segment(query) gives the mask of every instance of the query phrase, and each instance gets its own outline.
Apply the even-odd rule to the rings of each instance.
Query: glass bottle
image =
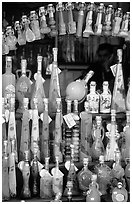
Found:
[[[99,186],[97,182],[97,175],[95,174],[93,174],[91,179],[92,181],[89,186],[89,190],[87,191],[86,202],[101,202],[101,198],[99,190]]]
[[[108,87],[109,86],[108,81],[104,81],[103,84],[103,91],[100,95],[100,112],[103,113],[110,113],[111,107],[111,100],[112,96],[110,91]]]
[[[45,169],[42,169],[40,172],[40,177],[41,175],[40,182],[40,197],[45,199],[52,198],[53,194],[52,185],[52,179],[53,179],[51,174],[49,172],[49,157],[45,157]]]
[[[96,82],[95,81],[91,81],[90,86],[90,92],[87,96],[87,100],[89,103],[89,112],[92,113],[98,113],[99,111],[99,95],[96,91]]]
[[[27,17],[27,15],[22,15],[22,25],[23,25],[26,38],[26,41],[29,42],[33,42],[35,39],[35,35],[32,31],[29,26],[30,25],[30,21]]]
[[[71,34],[75,34],[76,32],[76,23],[73,19],[73,14],[72,9],[73,11],[74,7],[73,3],[69,2],[66,4],[66,9],[68,12],[68,33]]]
[[[21,198],[26,199],[30,198],[31,196],[31,191],[29,187],[30,170],[29,155],[29,151],[25,151],[25,158],[22,170],[23,182],[23,187],[21,193]]]
[[[116,113],[121,112],[126,112],[126,101],[124,84],[123,74],[122,65],[122,49],[119,49],[117,50],[118,62],[116,70],[115,82],[114,83],[113,94],[111,108],[116,110]]]
[[[2,164],[2,201],[6,201],[10,199],[9,184],[9,174],[8,170],[9,166],[8,153],[8,141],[6,140],[4,140],[3,145],[4,146],[3,149]]]
[[[22,31],[22,26],[19,21],[15,21],[15,26],[14,24],[15,29],[17,32],[17,40],[19,45],[25,45],[26,43],[26,39],[25,32]]]
[[[18,69],[16,72],[17,79],[16,86],[16,98],[17,98],[19,102],[19,106],[17,110],[17,113],[23,113],[23,99],[24,97],[28,97],[29,99],[31,92],[31,83],[30,79],[31,75],[31,71],[30,70],[26,70],[27,65],[27,61],[26,59],[22,59],[21,62],[21,70]],[[21,73],[21,75],[19,78],[19,73]],[[27,75],[28,73],[28,77]]]
[[[99,190],[101,193],[101,195],[103,195],[107,194],[108,185],[110,184],[111,178],[111,168],[104,163],[104,156],[102,155],[100,155],[99,160],[99,164],[96,165],[94,169],[94,171],[97,175],[97,182],[99,185]]]
[[[108,143],[106,147],[105,160],[106,161],[114,160],[115,162],[115,152],[118,151],[119,151],[119,146],[118,148],[117,140],[120,136],[120,134],[118,133],[116,121],[116,112],[115,110],[111,110],[111,123],[109,124],[107,124],[107,128],[108,132],[106,132],[106,135],[109,139]]]
[[[54,17],[55,9],[53,5],[54,4],[48,4],[47,9],[47,11],[49,15],[49,19],[48,24],[49,24],[51,29],[50,34],[51,37],[53,37],[57,36],[58,32],[56,28],[56,23]]]
[[[105,16],[103,30],[103,34],[107,36],[110,36],[112,33],[112,25],[114,10],[113,5],[108,5],[107,9],[106,7]]]
[[[4,32],[2,32],[2,55],[7,55],[9,52],[9,48],[6,42],[6,38]]]
[[[102,141],[104,138],[104,129],[102,125],[102,120],[101,116],[96,116],[96,117],[95,121],[96,120],[95,124],[93,124],[92,136],[94,141],[91,148],[92,152],[92,158],[94,159],[98,159],[100,155],[104,155],[105,151],[104,146]]]
[[[118,36],[119,33],[122,20],[123,13],[122,12],[122,8],[117,8],[114,14],[114,17],[112,29],[112,36]]]
[[[3,32],[7,29],[6,28],[9,24],[7,20],[6,19],[6,12],[4,10],[3,14],[2,23],[2,30]]]
[[[125,162],[126,162],[125,172],[125,176],[127,187],[128,192],[130,193],[130,158],[126,158]]]
[[[46,21],[47,9],[46,11],[45,6],[44,8],[43,6],[39,8],[40,23],[40,33],[43,34],[48,34],[51,30],[47,25]]]
[[[115,202],[127,202],[128,200],[128,192],[127,191],[123,186],[121,182],[118,182],[117,187],[114,188],[112,194],[112,201]]]
[[[56,7],[56,11],[58,11],[59,15],[59,35],[65,35],[66,33],[66,26],[64,20],[63,14],[64,8],[64,6],[62,2],[59,2]]]
[[[5,35],[6,33],[6,42],[9,48],[9,50],[16,50],[17,48],[16,49],[17,39],[14,34],[14,30],[11,26],[7,26],[6,31]]]
[[[123,177],[124,175],[124,170],[121,165],[121,155],[120,151],[116,151],[115,154],[115,162],[113,163],[113,167],[111,171],[112,178],[113,177],[114,177],[118,179]]]
[[[37,40],[41,39],[41,37],[39,25],[38,17],[37,13],[33,10],[34,11],[30,11],[30,26],[35,36],[35,40]]]
[[[87,195],[86,194],[89,188],[89,186],[92,180],[91,181],[92,177],[92,173],[88,168],[88,162],[89,164],[88,158],[84,158],[83,161],[83,167],[81,171],[79,172],[77,176],[79,184],[79,189],[83,191],[83,195]]]
[[[67,184],[67,190],[68,188],[67,193],[67,201],[70,202],[72,201],[72,191],[73,185],[72,181],[68,181]]]
[[[37,98],[38,100],[38,112],[39,114],[43,113],[44,109],[44,105],[43,100],[45,97],[44,86],[43,88],[44,78],[43,80],[41,72],[42,66],[42,56],[38,56],[37,58],[38,68],[37,73],[34,74],[34,79],[36,80],[35,83],[32,84],[32,88],[33,90],[30,103],[32,109],[34,109],[35,103],[34,105],[34,100],[32,99]]]
[[[10,107],[10,100],[12,97],[15,98],[15,87],[16,81],[15,76],[12,72],[12,57],[10,56],[6,56],[6,71],[3,75],[2,73],[2,97],[4,97],[7,101],[7,105],[6,103],[8,110]]]
[[[49,93],[49,115],[51,116],[55,116],[56,110],[57,112],[57,105],[56,98],[61,98],[60,91],[60,87],[58,73],[57,60],[57,56],[58,48],[53,48],[53,56],[52,71],[50,80]]]
[[[119,37],[120,36],[125,38],[128,37],[129,33],[128,35],[129,25],[130,27],[129,23],[130,25],[130,12],[126,12],[123,17],[121,28],[119,33]]]
[[[101,2],[97,8],[97,16],[95,26],[95,30],[94,28],[95,32],[94,30],[95,35],[101,35],[102,33],[103,23],[102,25],[103,19],[103,14],[105,10],[104,4],[102,3]]]

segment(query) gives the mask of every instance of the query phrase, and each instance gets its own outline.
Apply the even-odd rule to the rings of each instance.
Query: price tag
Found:
[[[51,118],[48,114],[48,117],[49,123],[53,120]],[[43,122],[43,113],[40,114],[40,118]]]
[[[75,121],[70,113],[68,114],[63,116],[64,119],[69,128],[71,128],[75,125],[76,125]]]
[[[70,163],[70,161],[66,161],[65,163],[65,167],[69,172],[70,166],[71,161]],[[76,171],[78,171],[78,169],[74,164],[75,170]]]
[[[110,66],[110,68],[112,72],[114,77],[116,76],[117,64]]]
[[[41,76],[42,82],[43,84],[45,81],[46,80],[42,77]],[[36,81],[37,75],[37,73],[34,74],[34,78]]]

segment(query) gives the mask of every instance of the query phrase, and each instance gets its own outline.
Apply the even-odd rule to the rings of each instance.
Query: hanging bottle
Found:
[[[127,191],[123,186],[121,182],[118,182],[117,187],[114,188],[112,194],[112,201],[115,202],[127,202],[128,200],[128,192]]]
[[[55,159],[57,157],[59,157],[59,162],[61,163],[63,160],[63,156],[61,151],[62,147],[61,149],[62,145],[62,122],[61,107],[61,98],[56,98],[57,106],[57,110],[55,120],[55,131],[54,135],[55,133],[54,138],[54,155]]]
[[[32,99],[37,98],[38,100],[38,112],[39,114],[43,113],[44,109],[44,105],[43,100],[45,97],[44,86],[43,88],[44,79],[42,77],[42,73],[41,75],[42,69],[41,71],[42,67],[42,56],[38,56],[37,58],[38,68],[37,73],[34,74],[35,83],[32,84],[32,88],[33,90],[30,103],[31,104],[31,108],[34,109],[34,100]]]
[[[76,32],[76,23],[73,19],[73,11],[74,7],[73,3],[69,2],[66,4],[66,9],[68,12],[68,33],[71,34],[75,34]]]
[[[117,9],[114,14],[114,17],[112,31],[112,36],[118,36],[119,33],[122,20],[123,13],[122,12],[122,8],[117,8]]]
[[[8,141],[6,140],[4,140],[3,145],[4,147],[3,148],[2,163],[2,201],[6,201],[10,199],[9,183],[9,174],[8,170],[9,166],[8,149]]]
[[[12,72],[12,57],[10,56],[6,56],[6,71],[3,75],[2,73],[2,97],[4,97],[6,99],[7,103],[7,105],[6,103],[8,110],[10,107],[10,100],[11,98],[15,98],[15,85],[16,81],[15,76]]]
[[[39,8],[40,23],[40,31],[41,35],[46,34],[48,34],[51,30],[47,25],[46,19],[47,11],[45,8],[45,6],[44,8],[43,6]]]
[[[52,184],[52,179],[53,179],[51,174],[49,172],[49,157],[45,157],[45,169],[42,169],[39,173],[41,178],[40,179],[40,197],[46,199],[51,199],[53,195]]]
[[[96,92],[96,82],[95,81],[91,81],[90,86],[90,92],[91,93],[87,94],[87,100],[89,104],[89,112],[92,113],[98,113],[99,111],[99,93]]]
[[[6,34],[6,42],[9,48],[9,50],[12,50],[10,51],[15,50],[18,48],[16,48],[17,40],[14,34],[14,30],[11,26],[7,26],[5,34]]]
[[[4,10],[3,14],[2,25],[2,30],[3,32],[7,29],[6,28],[9,24],[7,20],[6,19],[6,12]]]
[[[115,110],[111,110],[111,123],[109,124],[107,124],[107,128],[108,132],[106,132],[106,135],[109,139],[109,141],[106,147],[105,161],[107,161],[114,160],[115,162],[115,152],[120,150],[119,149],[117,142],[117,139],[119,139],[120,135],[118,132],[116,122],[116,114]]]
[[[41,39],[40,31],[38,17],[37,13],[33,10],[34,11],[30,11],[30,26],[35,36],[35,40],[37,40]]]
[[[95,35],[101,35],[102,33],[103,23],[102,25],[103,18],[103,14],[105,10],[104,4],[103,3],[99,3],[101,4],[97,7],[97,17],[95,25],[95,32],[94,30]]]
[[[76,37],[81,37],[82,36],[82,32],[84,19],[84,11],[86,8],[86,7],[85,3],[81,2],[79,2],[77,6],[78,14],[77,28],[76,33]]]
[[[32,31],[29,26],[30,25],[30,21],[27,17],[27,15],[23,15],[22,18],[22,24],[24,28],[24,31],[22,32],[25,32],[26,40],[28,42],[33,42],[35,39],[35,35]]]
[[[111,168],[104,163],[104,156],[102,155],[100,155],[99,160],[99,164],[96,165],[94,169],[94,171],[97,175],[97,182],[99,185],[99,190],[101,193],[101,195],[103,195],[107,194],[108,185],[110,184],[111,178]]]
[[[121,112],[126,112],[125,94],[124,81],[123,77],[122,62],[122,50],[120,49],[117,50],[118,62],[116,70],[116,75],[114,85],[113,94],[111,108],[116,110],[116,113]]]
[[[112,33],[112,25],[114,10],[113,5],[108,5],[108,7],[106,9],[105,13],[105,17],[103,29],[103,34],[107,36],[110,36]]]
[[[83,161],[83,167],[81,171],[79,172],[77,176],[79,184],[79,188],[82,192],[83,190],[83,195],[87,196],[86,195],[89,188],[89,186],[92,180],[91,181],[92,177],[92,172],[88,169],[88,165],[89,161],[88,158],[84,158]]]
[[[49,19],[48,24],[49,24],[51,29],[50,34],[51,37],[53,37],[57,36],[58,32],[56,28],[56,23],[54,17],[55,9],[53,5],[54,4],[48,4],[47,9],[47,11],[49,15]]]
[[[29,124],[29,118],[30,120],[29,112],[28,108],[29,100],[28,98],[23,98],[23,107],[24,109],[22,119],[22,125],[21,134],[20,147],[19,156],[19,160],[22,161],[24,160],[24,152],[29,150],[30,148],[30,139]]]
[[[100,113],[110,113],[111,107],[111,100],[112,96],[110,91],[108,87],[109,86],[108,81],[104,81],[103,84],[103,91],[100,95]]]
[[[67,184],[66,188],[67,186],[67,200],[68,202],[72,202],[72,191],[73,185],[72,181],[68,181]]]
[[[89,190],[87,191],[86,202],[101,202],[101,198],[99,190],[99,186],[97,182],[97,175],[95,174],[93,174],[91,179],[92,181],[89,186]]]
[[[6,42],[6,38],[4,32],[2,32],[2,55],[7,55],[9,52],[9,47]]]
[[[126,162],[125,172],[125,176],[127,187],[128,192],[130,193],[130,158],[126,158],[125,162]]]
[[[22,26],[19,21],[15,21],[15,26],[14,24],[15,29],[17,32],[17,40],[19,45],[25,45],[26,43],[26,39],[25,32],[22,31]]]
[[[16,98],[17,98],[19,102],[19,106],[17,110],[17,113],[23,113],[23,99],[24,97],[28,97],[29,99],[31,92],[31,83],[30,79],[31,75],[31,71],[30,70],[26,70],[27,65],[27,61],[26,59],[22,59],[21,62],[21,70],[18,69],[16,72],[17,79],[16,88]],[[21,73],[21,75],[19,78],[19,73]],[[28,73],[28,77],[27,75]]]
[[[66,33],[66,25],[64,21],[63,13],[64,9],[64,5],[61,3],[63,2],[59,3],[58,3],[56,7],[56,11],[58,11],[59,15],[59,35],[65,35]]]
[[[124,37],[124,38],[128,37],[129,33],[128,30],[129,32],[130,22],[130,12],[126,12],[123,17],[121,28],[119,34],[120,37]]]
[[[102,125],[102,120],[101,116],[96,116],[96,117],[95,121],[96,120],[95,124],[93,124],[92,136],[94,141],[91,148],[92,152],[92,158],[94,159],[98,159],[100,155],[104,155],[105,151],[104,146],[102,141],[104,138],[104,133],[105,135],[104,129]]]
[[[51,116],[55,116],[55,114],[57,109],[57,105],[56,98],[61,98],[60,91],[60,87],[58,73],[57,60],[57,56],[58,48],[53,48],[53,56],[52,71],[50,80],[49,95],[49,115]]]

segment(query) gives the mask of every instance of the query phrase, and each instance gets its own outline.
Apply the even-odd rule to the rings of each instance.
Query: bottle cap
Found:
[[[90,84],[90,86],[95,86],[96,84],[96,82],[95,81],[91,81]]]
[[[98,180],[97,179],[97,175],[96,174],[92,174],[92,181]]]
[[[12,57],[10,56],[6,56],[6,61],[12,61]]]
[[[37,61],[42,61],[42,56],[37,56]]]
[[[119,187],[117,188],[122,188],[122,184],[123,186],[122,182],[118,182],[117,186]]]
[[[116,110],[114,109],[111,110],[111,115],[116,115]]]

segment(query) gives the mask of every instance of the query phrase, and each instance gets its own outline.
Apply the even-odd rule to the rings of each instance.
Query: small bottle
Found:
[[[37,40],[41,39],[40,30],[39,24],[38,17],[37,13],[33,10],[34,11],[30,11],[30,26],[35,36],[35,40]]]
[[[112,177],[114,177],[118,179],[121,179],[124,175],[124,170],[121,165],[121,155],[120,151],[116,151],[115,154],[115,163],[113,163],[113,170],[112,168],[111,173]]]
[[[104,81],[103,84],[103,91],[100,95],[100,112],[103,113],[110,113],[111,107],[111,96],[112,98],[110,90],[108,88],[108,84],[109,86],[108,81]]]
[[[127,191],[123,186],[121,182],[118,182],[117,187],[114,188],[112,194],[112,201],[115,202],[127,202],[128,200],[128,192]]]
[[[118,36],[119,33],[122,20],[123,12],[122,13],[122,8],[117,8],[114,14],[113,24],[112,29],[112,36]]]
[[[90,86],[90,92],[87,96],[87,100],[89,104],[89,112],[92,113],[98,113],[99,111],[99,95],[96,91],[96,82],[95,81],[91,81]]]

